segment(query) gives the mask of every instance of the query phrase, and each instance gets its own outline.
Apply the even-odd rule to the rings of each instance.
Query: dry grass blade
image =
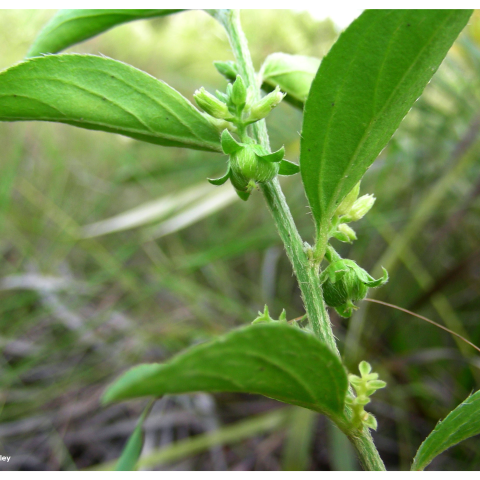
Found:
[[[459,334],[447,328],[436,322],[425,317],[398,306],[385,302],[373,299],[366,298],[364,300],[375,303],[390,307],[411,315],[421,319],[436,326],[441,329],[459,338],[471,346],[479,352],[480,352],[480,348]]]

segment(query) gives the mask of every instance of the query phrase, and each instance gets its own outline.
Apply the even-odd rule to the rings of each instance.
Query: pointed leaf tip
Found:
[[[472,10],[390,10],[365,10],[341,35],[322,61],[312,84],[306,101],[301,138],[301,172],[306,194],[318,229],[327,230],[338,205],[357,183],[387,144],[400,123],[421,94],[471,15]]]
[[[209,183],[216,186],[220,186],[226,183],[228,180],[230,176],[230,167],[228,167],[226,174],[219,178],[215,179],[211,179],[209,178],[207,179]]]
[[[222,131],[221,138],[221,143],[223,152],[227,155],[231,155],[235,153],[241,149],[242,147],[233,137],[230,132],[226,129]]]
[[[275,152],[267,154],[256,154],[259,158],[263,160],[268,162],[275,163],[281,162],[285,154],[285,151],[283,145],[280,149]]]
[[[284,159],[280,162],[279,175],[286,176],[290,176],[296,174],[300,172],[300,166],[296,164],[285,159]]]

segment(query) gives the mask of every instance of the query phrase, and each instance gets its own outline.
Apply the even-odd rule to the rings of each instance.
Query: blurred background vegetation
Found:
[[[13,459],[0,467],[14,470],[99,468],[118,457],[145,403],[134,401],[101,409],[98,400],[106,384],[134,363],[166,360],[180,350],[251,322],[266,302],[275,316],[285,307],[289,319],[304,314],[296,281],[261,195],[257,191],[247,203],[236,201],[231,185],[213,188],[204,179],[223,173],[225,158],[219,155],[149,145],[114,135],[56,124],[20,122],[0,125],[1,162],[0,179],[0,453]],[[374,293],[375,298],[406,308],[438,321],[480,345],[480,15],[476,13],[436,75],[362,183],[362,193],[375,193],[378,201],[370,214],[356,225],[358,240],[353,245],[337,244],[340,252],[376,275],[383,264],[390,272],[390,283]],[[206,470],[351,469],[359,467],[344,437],[321,416],[256,396],[231,394],[168,396],[157,403],[146,425],[146,440],[141,467],[149,469]],[[374,437],[388,469],[408,469],[417,447],[442,417],[480,386],[480,357],[472,348],[427,323],[384,306],[364,302],[349,321],[332,315],[335,333],[349,370],[354,370],[359,361],[366,358],[389,384],[370,404],[380,426]],[[221,27],[204,12],[193,11],[163,18],[126,24],[68,50],[105,55],[135,66],[167,82],[191,100],[195,88],[225,89],[225,81],[215,72],[212,61],[233,59]],[[246,10],[242,18],[257,69],[269,53],[277,51],[323,57],[339,33],[331,21],[315,21],[308,13],[283,10]],[[0,65],[3,69],[21,60],[37,33],[54,12],[34,10],[0,11]],[[298,161],[301,112],[284,103],[268,119],[273,147],[286,146],[288,158]],[[429,468],[443,470],[480,469],[480,438],[472,438],[437,458]],[[313,226],[299,175],[281,180],[302,237],[312,244]],[[133,209],[128,215],[107,220]]]

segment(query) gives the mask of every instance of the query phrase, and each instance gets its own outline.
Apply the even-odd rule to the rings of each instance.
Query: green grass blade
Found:
[[[216,430],[200,434],[180,440],[159,448],[159,449],[141,457],[138,462],[138,467],[150,469],[177,461],[198,454],[218,445],[231,445],[259,434],[282,429],[291,415],[290,407],[275,410],[224,426]],[[91,467],[86,470],[103,471],[113,470],[115,462],[109,462]]]
[[[21,63],[0,73],[0,121],[37,120],[59,122],[94,130],[100,130],[125,135],[136,139],[155,144],[221,152],[218,132],[194,106],[173,88],[145,73],[121,62],[107,58],[89,55],[64,54],[38,57]]]
[[[461,404],[447,415],[443,421],[439,422],[432,432],[422,444],[417,452],[411,470],[424,470],[435,457],[449,448],[464,440],[480,433],[480,391],[478,391],[469,397]]]
[[[275,323],[250,326],[232,332],[213,342],[194,347],[165,364],[150,364],[137,366],[122,376],[108,388],[103,398],[104,403],[152,395],[157,396],[172,393],[183,393],[200,391],[211,392],[227,391],[260,394],[285,402],[332,415],[342,415],[348,383],[344,368],[337,356],[314,336],[295,327],[284,324]]]
[[[143,427],[144,422],[150,411],[153,404],[153,400],[145,409],[138,421],[138,422],[134,431],[130,437],[115,467],[115,471],[130,471],[135,470],[136,465],[141,454],[144,440]]]
[[[337,206],[362,177],[384,147],[436,71],[454,41],[467,22],[471,14],[471,10],[367,10],[347,28],[322,62],[313,83],[306,103],[301,142],[300,166],[305,189],[316,224],[322,231],[327,228]]]
[[[32,45],[26,57],[32,57],[48,53],[56,53],[78,43],[88,39],[118,25],[135,20],[144,19],[168,15],[182,10],[162,9],[157,10],[141,9],[63,9],[58,11],[50,21],[42,30]]]
[[[298,408],[293,408],[291,414],[288,424],[282,455],[282,470],[289,471],[304,471],[309,470],[309,466],[311,461],[311,456],[312,446],[314,439],[315,430],[317,426],[318,414],[309,410]]]

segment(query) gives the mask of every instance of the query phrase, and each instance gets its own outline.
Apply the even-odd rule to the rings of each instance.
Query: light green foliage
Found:
[[[103,397],[104,402],[109,402],[152,395],[159,396],[169,393],[183,393],[199,391],[211,392],[228,391],[260,394],[285,402],[332,415],[342,415],[348,382],[344,368],[338,356],[311,334],[280,322],[275,322],[249,326],[232,332],[210,343],[194,347],[164,364],[141,365],[130,370],[110,386]]]
[[[90,129],[118,133],[140,140],[161,145],[183,147],[201,150],[221,151],[218,131],[189,101],[168,85],[135,68],[111,59],[88,55],[65,54],[35,58],[19,64],[0,73],[0,121],[38,120],[59,122]]]
[[[375,393],[377,389],[386,388],[386,382],[378,380],[378,373],[371,373],[371,365],[365,361],[359,363],[359,369],[361,377],[351,374],[348,377],[349,381],[356,392],[356,397],[347,397],[346,402],[352,409],[353,413],[352,422],[356,428],[360,429],[363,425],[375,430],[377,429],[377,422],[374,416],[364,410],[364,406],[371,402],[369,397]]]
[[[262,66],[260,73],[261,78],[264,83],[273,87],[278,87],[299,102],[304,103],[307,98],[311,84],[320,64],[320,60],[314,57],[299,55],[292,55],[284,53],[275,53],[268,56]]]
[[[324,59],[313,82],[306,104],[302,132],[300,165],[302,177],[309,202],[320,236],[325,236],[329,228],[329,222],[340,202],[358,182],[384,147],[437,69],[455,39],[471,16],[471,10],[368,10],[355,20],[341,36]]]
[[[448,414],[444,420],[439,422],[435,428],[418,449],[411,470],[424,470],[434,458],[449,448],[470,437],[480,434],[480,391],[477,391],[456,408]]]
[[[285,323],[287,322],[286,313],[285,309],[283,309],[280,315],[278,320],[273,319],[269,314],[269,310],[267,305],[265,305],[264,310],[263,312],[258,311],[258,315],[252,322],[252,324],[264,323],[281,322]]]
[[[182,10],[162,9],[155,10],[141,9],[65,9],[59,11],[42,30],[28,52],[27,57],[32,57],[48,53],[56,53],[69,47],[77,43],[97,35],[117,25],[136,20],[164,16],[181,11]]]
[[[286,176],[290,176],[299,173],[300,169],[299,165],[296,164],[285,159],[283,159],[280,163],[279,171],[279,175]]]

